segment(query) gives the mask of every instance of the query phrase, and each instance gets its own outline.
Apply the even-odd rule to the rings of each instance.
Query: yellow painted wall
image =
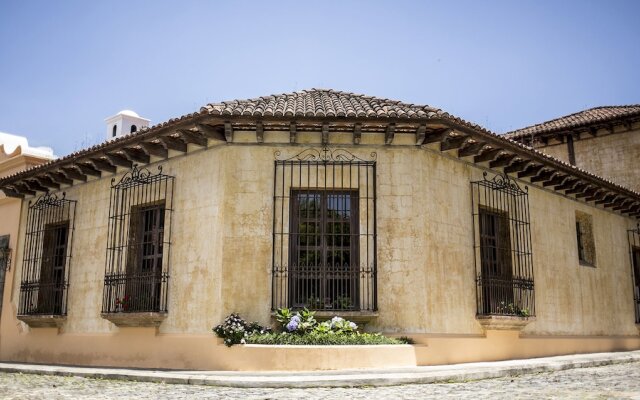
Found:
[[[420,364],[536,356],[580,351],[640,349],[640,337],[634,323],[633,302],[626,231],[634,222],[627,218],[529,185],[533,243],[537,319],[526,327],[520,339],[517,333],[492,333],[487,336],[476,320],[470,181],[482,179],[482,169],[431,149],[412,146],[413,138],[400,136],[392,146],[383,146],[379,135],[363,135],[361,146],[341,145],[366,160],[372,151],[377,152],[378,267],[379,317],[366,327],[370,330],[413,335],[419,340],[416,362]],[[273,171],[274,151],[280,150],[284,159],[305,149],[306,145],[288,146],[289,132],[264,134],[268,143],[255,145],[255,134],[238,132],[233,139],[244,143],[213,145],[204,150],[197,150],[161,162],[164,173],[175,176],[168,316],[159,328],[119,328],[100,317],[105,258],[110,175],[65,189],[68,199],[78,200],[69,281],[68,317],[61,329],[30,328],[15,318],[19,290],[23,237],[20,244],[0,330],[0,360],[206,369],[247,367],[230,365],[233,354],[212,336],[211,329],[233,311],[250,320],[270,323]],[[592,214],[598,261],[596,268],[581,267],[578,262],[575,229],[575,210]],[[524,337],[548,341],[546,346],[525,345]],[[348,143],[347,136],[331,135],[331,141]],[[317,136],[300,135],[300,140],[311,143]]]
[[[576,165],[595,174],[606,178],[616,183],[640,192],[640,169],[638,165],[640,158],[640,124],[634,126],[632,130],[624,130],[618,126],[614,134],[605,134],[602,129],[600,136],[592,137],[587,134],[583,134],[581,140],[574,140],[574,146]],[[562,144],[554,144],[538,149],[563,161],[569,162],[566,142]]]

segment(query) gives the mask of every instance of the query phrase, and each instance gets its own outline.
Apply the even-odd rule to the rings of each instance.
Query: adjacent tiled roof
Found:
[[[296,92],[279,94],[244,100],[236,100],[207,105],[200,109],[214,115],[297,117],[334,117],[399,118],[432,118],[444,114],[441,110],[429,106],[410,104],[382,98],[326,89],[312,89]]]
[[[523,137],[528,136],[561,131],[571,129],[597,124],[601,124],[620,119],[640,117],[640,104],[635,105],[609,106],[596,107],[527,127],[506,133],[505,136],[516,140]]]

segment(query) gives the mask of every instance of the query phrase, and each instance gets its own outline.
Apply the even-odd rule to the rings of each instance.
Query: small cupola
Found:
[[[108,140],[134,133],[141,129],[149,126],[150,120],[140,117],[136,112],[129,110],[122,110],[115,115],[105,119],[107,127],[106,136]]]

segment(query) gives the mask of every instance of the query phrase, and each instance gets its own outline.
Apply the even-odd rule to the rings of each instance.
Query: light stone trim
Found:
[[[535,317],[502,316],[477,316],[476,318],[485,331],[488,330],[509,330],[520,331],[524,329],[524,327],[530,323],[535,321]]]
[[[119,327],[158,327],[163,322],[166,317],[166,313],[152,312],[139,312],[135,313],[102,313],[101,317],[108,320]]]
[[[60,328],[66,320],[66,316],[56,315],[20,315],[16,318],[33,328],[46,328],[55,327]]]

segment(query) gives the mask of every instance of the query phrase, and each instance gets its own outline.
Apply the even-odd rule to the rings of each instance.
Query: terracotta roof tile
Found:
[[[244,115],[257,117],[282,116],[311,117],[365,117],[409,119],[414,118],[431,118],[439,115],[442,111],[436,108],[369,96],[326,89],[311,89],[297,92],[280,94],[251,99],[209,104],[201,108],[201,112],[206,112],[213,115]]]
[[[640,117],[640,104],[635,105],[609,106],[596,107],[527,127],[506,133],[505,136],[511,139],[517,139],[528,136],[555,132],[583,127],[595,124],[600,124],[619,119]]]

